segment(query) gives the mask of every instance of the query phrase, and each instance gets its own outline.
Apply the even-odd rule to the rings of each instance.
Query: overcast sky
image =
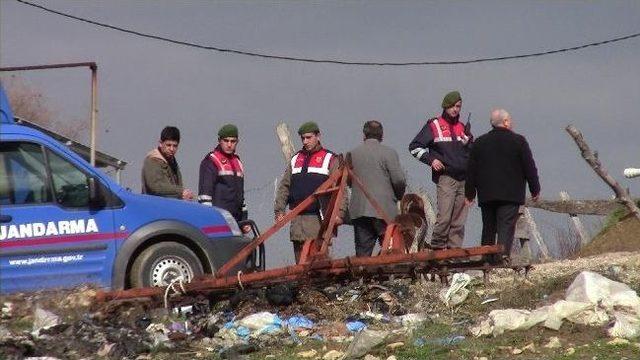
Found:
[[[470,111],[475,135],[487,132],[490,108],[505,107],[514,117],[516,130],[528,138],[537,161],[544,198],[557,198],[559,191],[566,190],[575,198],[606,198],[613,194],[585,163],[564,128],[571,122],[579,128],[611,174],[635,192],[640,184],[622,177],[624,167],[640,166],[640,124],[636,109],[640,96],[640,38],[549,56],[480,64],[401,67],[363,67],[278,61],[209,51],[142,38],[60,17],[10,0],[0,0],[0,66],[95,61],[99,67],[99,149],[129,162],[123,178],[124,185],[139,191],[139,175],[144,154],[155,145],[162,127],[177,124],[183,135],[178,157],[187,186],[196,189],[199,161],[215,145],[217,128],[230,121],[240,126],[240,151],[247,173],[246,189],[258,189],[248,193],[250,211],[264,229],[271,224],[273,181],[285,169],[273,127],[284,120],[295,130],[303,121],[316,120],[322,129],[324,146],[336,152],[344,152],[360,143],[363,121],[378,118],[385,126],[385,143],[398,151],[412,186],[425,186],[435,196],[428,168],[411,157],[406,148],[427,118],[438,114],[443,94],[457,88],[462,94],[464,119]],[[455,60],[512,55],[570,47],[640,32],[640,1],[324,1],[212,1],[36,1],[42,5],[78,16],[142,32],[200,44],[287,56],[385,62]],[[42,90],[62,119],[88,119],[90,80],[89,70],[75,69],[23,73],[24,80]],[[480,235],[478,208],[471,211],[466,242],[475,245]],[[567,221],[536,212],[547,232]],[[347,249],[352,250],[351,239],[341,238]]]

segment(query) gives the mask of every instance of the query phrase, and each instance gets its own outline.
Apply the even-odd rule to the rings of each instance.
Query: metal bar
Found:
[[[335,260],[325,260],[315,261],[310,264],[300,264],[253,273],[232,275],[223,277],[213,277],[201,280],[195,280],[185,285],[186,293],[207,291],[212,292],[235,289],[241,285],[245,287],[270,285],[284,282],[301,281],[317,281],[328,276],[346,276],[374,270],[378,273],[386,266],[392,266],[385,272],[392,273],[403,271],[402,266],[413,269],[417,266],[423,266],[436,269],[438,265],[429,263],[434,261],[498,253],[502,252],[502,245],[495,245],[470,248],[463,248],[433,251],[422,251],[417,253],[381,255],[372,257],[351,257]],[[162,295],[166,289],[157,287],[150,287],[110,292],[99,292],[98,299],[102,301],[140,297],[150,297]]]
[[[91,122],[90,133],[90,164],[95,167],[96,157],[96,136],[97,110],[97,65],[91,66],[91,112],[90,116]]]
[[[41,65],[6,67],[0,67],[0,72],[24,71],[67,68],[82,67],[90,67],[92,74],[91,99],[90,130],[90,162],[92,166],[95,166],[96,151],[96,134],[97,112],[97,64],[94,62],[81,62],[79,63],[65,63]]]
[[[281,221],[277,222],[270,228],[243,248],[234,256],[230,259],[217,271],[216,276],[220,277],[226,275],[228,271],[240,264],[243,261],[258,247],[290,221],[308,207],[315,201],[315,193],[308,197],[292,210],[287,213]],[[316,191],[325,189],[333,186],[340,172],[334,172],[324,183],[320,185]]]
[[[346,166],[342,166],[340,171],[341,175],[340,183],[338,187],[338,191],[333,195],[332,200],[332,206],[329,212],[330,217],[326,228],[322,237],[323,241],[319,252],[320,256],[325,257],[327,256],[329,247],[331,246],[331,241],[337,225],[337,221],[336,214],[339,210],[342,204],[342,198],[344,194],[347,182],[348,175],[348,171]]]
[[[8,72],[15,71],[41,70],[61,68],[84,67],[97,68],[96,62],[81,62],[79,63],[65,63],[42,65],[25,66],[5,67],[0,67],[0,71],[4,71]]]
[[[392,220],[385,212],[378,203],[371,195],[366,189],[365,185],[363,183],[355,173],[352,169],[348,168],[349,174],[351,177],[352,183],[355,182],[356,186],[361,190],[367,199],[375,209],[378,215],[382,217],[387,224],[391,224]]]

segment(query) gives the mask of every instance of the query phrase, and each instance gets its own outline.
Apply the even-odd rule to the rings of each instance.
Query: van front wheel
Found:
[[[136,259],[132,266],[130,274],[130,283],[133,288],[144,287],[162,287],[167,286],[174,282],[182,281],[184,283],[189,282],[196,277],[204,273],[202,265],[196,255],[187,247],[179,243],[173,242],[162,242],[153,245],[143,251]]]

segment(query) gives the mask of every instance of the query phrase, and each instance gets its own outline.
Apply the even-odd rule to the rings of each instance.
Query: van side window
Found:
[[[81,207],[87,207],[89,203],[89,198],[88,179],[87,175],[78,169],[72,164],[58,155],[48,150],[47,153],[55,198],[58,203],[63,206],[76,208]]]
[[[51,202],[52,198],[47,179],[45,163],[43,153],[41,146],[33,143],[9,142],[0,143],[0,205],[10,205],[37,204]]]

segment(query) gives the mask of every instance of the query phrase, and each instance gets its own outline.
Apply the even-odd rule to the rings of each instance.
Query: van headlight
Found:
[[[242,233],[235,219],[231,214],[229,211],[219,208],[218,208],[231,230],[232,234],[235,236],[242,236]]]

